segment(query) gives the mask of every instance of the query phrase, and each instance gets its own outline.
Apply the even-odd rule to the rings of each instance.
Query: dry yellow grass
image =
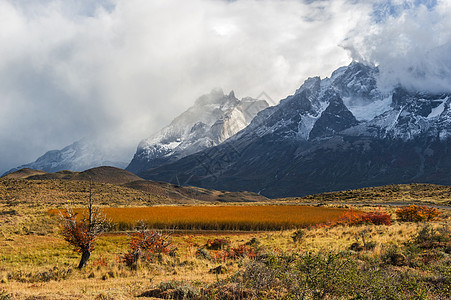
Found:
[[[75,270],[80,257],[58,236],[14,236],[8,240],[0,237],[0,281],[12,273],[21,271],[35,274],[54,268],[65,269],[70,268],[74,269],[70,277],[61,281],[37,282],[22,282],[12,279],[0,283],[0,288],[12,293],[16,299],[26,299],[36,295],[47,299],[91,299],[102,296],[108,296],[115,299],[130,299],[164,281],[175,280],[195,281],[207,283],[215,282],[217,275],[208,273],[210,269],[222,263],[228,267],[229,272],[218,277],[225,278],[239,269],[240,261],[217,262],[199,259],[195,257],[196,250],[206,244],[208,239],[223,238],[230,240],[233,247],[243,244],[254,238],[258,239],[262,248],[270,252],[304,253],[308,251],[342,251],[348,249],[351,244],[357,240],[361,242],[361,234],[364,233],[366,240],[377,244],[373,250],[365,252],[369,256],[379,255],[388,245],[399,245],[411,239],[416,233],[419,225],[414,223],[395,223],[391,226],[364,225],[353,227],[345,226],[305,229],[306,235],[300,243],[294,243],[292,239],[293,230],[262,232],[248,232],[220,234],[196,234],[190,235],[176,234],[172,235],[173,246],[179,249],[176,257],[164,256],[162,261],[143,266],[136,271],[131,271],[118,262],[117,258],[127,250],[127,235],[106,235],[100,238],[86,269],[81,271]],[[444,213],[445,220],[431,224],[436,227],[444,223],[449,224],[448,213]],[[106,260],[107,266],[96,266],[96,261],[102,258]],[[94,278],[88,278],[92,273]],[[114,276],[106,275],[110,273]]]

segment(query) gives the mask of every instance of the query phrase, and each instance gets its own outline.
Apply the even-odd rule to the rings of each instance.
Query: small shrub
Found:
[[[223,274],[227,273],[228,269],[224,266],[222,265],[220,265],[216,267],[209,270],[209,273],[218,274]]]
[[[129,246],[130,250],[122,256],[122,261],[129,267],[136,270],[138,260],[142,258],[148,261],[152,261],[153,258],[160,256],[164,253],[169,253],[171,244],[170,237],[154,230],[147,230],[145,226],[141,226],[138,232],[132,234],[129,242]]]
[[[227,239],[216,239],[212,240],[208,239],[205,246],[206,246],[207,249],[212,250],[222,250],[226,248],[230,247],[231,242]]]
[[[347,212],[340,216],[338,220],[330,225],[349,225],[349,226],[365,224],[381,225],[385,225],[389,226],[392,224],[390,215],[387,212],[383,211],[379,208],[380,209],[370,212],[356,212],[352,210]]]
[[[375,249],[375,248],[377,245],[377,243],[373,241],[372,241],[365,243],[364,247],[365,249],[366,250],[371,250]]]
[[[10,294],[6,291],[2,289],[0,289],[0,300],[8,300],[12,299]]]
[[[8,273],[8,280],[15,280],[21,282],[26,282],[30,283],[39,282],[48,282],[52,280],[57,281],[63,280],[68,278],[72,273],[72,268],[64,269],[59,269],[56,267],[50,269],[42,271],[26,273],[21,271],[11,272],[13,273]]]
[[[379,210],[371,212],[366,213],[361,216],[362,220],[362,224],[363,223],[378,225],[388,225],[388,226],[392,224],[390,215],[387,212]]]
[[[396,211],[397,219],[401,221],[408,222],[417,222],[428,221],[439,220],[440,212],[436,208],[424,206],[417,206],[413,204],[408,206],[399,208]]]
[[[100,255],[100,257],[92,262],[92,265],[95,267],[103,266],[107,266],[108,264],[107,259],[102,255]]]
[[[246,243],[246,245],[247,245],[251,246],[256,247],[260,246],[261,243],[259,239],[255,237],[254,236],[251,240]]]
[[[391,246],[383,253],[381,258],[384,263],[395,266],[402,266],[407,264],[407,260],[404,254],[402,254],[400,250],[395,246]]]
[[[228,251],[227,256],[228,258],[233,259],[241,258],[246,257],[251,258],[255,258],[258,256],[254,247],[243,244],[244,245],[239,245],[238,247],[234,248],[233,247]]]
[[[430,224],[426,224],[426,225],[422,227],[418,230],[417,235],[413,239],[413,243],[419,246],[420,248],[425,249],[442,248],[446,248],[451,239],[451,233],[448,226],[444,225],[437,229],[433,228]]]
[[[349,250],[356,251],[354,252],[359,252],[364,250],[364,248],[359,242],[355,242],[350,245]]]
[[[302,241],[302,240],[305,236],[305,231],[301,229],[300,229],[296,231],[292,234],[291,238],[292,238],[294,243],[297,243]]]
[[[196,252],[195,254],[197,258],[201,259],[210,260],[212,259],[210,252],[207,249],[203,248],[199,248]]]
[[[192,285],[183,281],[177,281],[173,281],[161,282],[158,287],[160,293],[165,294],[167,298],[172,299],[195,299],[200,297],[200,293],[199,289]]]

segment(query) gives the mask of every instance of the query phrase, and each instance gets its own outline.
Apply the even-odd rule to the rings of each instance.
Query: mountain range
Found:
[[[168,182],[178,185],[193,186],[219,190],[239,191],[246,190],[270,197],[300,196],[324,192],[390,184],[419,182],[451,185],[451,94],[414,90],[398,85],[390,89],[381,89],[378,84],[380,74],[377,67],[353,61],[350,65],[336,69],[329,78],[309,77],[295,93],[282,100],[278,105],[269,107],[266,101],[249,98],[237,99],[232,91],[227,96],[219,88],[197,99],[194,105],[175,119],[167,126],[139,144],[135,155],[126,169],[142,178]],[[98,164],[104,164],[105,159],[96,158],[85,144],[78,142],[59,151],[50,151],[33,163],[22,166],[52,172],[67,169],[74,170],[90,160]]]
[[[330,191],[397,183],[424,182],[451,185],[451,95],[408,90],[399,85],[387,91],[378,88],[378,68],[353,61],[349,66],[339,68],[329,78],[321,79],[317,77],[307,79],[294,94],[281,101],[279,105],[262,110],[247,127],[221,144],[185,157],[174,162],[138,173],[142,178],[181,182],[184,184],[218,189],[254,191],[270,197],[298,196]]]

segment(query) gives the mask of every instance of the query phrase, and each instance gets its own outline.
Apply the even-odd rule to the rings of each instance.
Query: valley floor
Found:
[[[241,299],[282,299],[286,298],[315,299],[349,299],[358,295],[365,295],[362,299],[391,298],[408,299],[451,299],[451,245],[449,240],[450,210],[442,210],[442,220],[427,223],[395,222],[390,226],[374,225],[316,227],[301,229],[298,240],[293,240],[297,230],[223,233],[170,233],[172,252],[138,262],[135,269],[128,268],[120,259],[128,249],[129,236],[125,234],[106,235],[101,237],[85,269],[76,269],[80,255],[74,252],[55,230],[57,221],[46,215],[35,214],[30,216],[11,214],[2,206],[0,244],[0,299],[128,299],[140,296],[167,298]],[[217,250],[209,249],[207,245],[216,239],[230,242]],[[387,211],[394,217],[394,209],[389,207]],[[375,208],[366,206],[358,209],[371,210]]]

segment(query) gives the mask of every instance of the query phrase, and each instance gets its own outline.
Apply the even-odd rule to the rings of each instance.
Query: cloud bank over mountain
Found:
[[[375,4],[372,15],[363,26],[358,27],[350,33],[350,37],[343,43],[344,47],[350,50],[352,57],[357,60],[378,65],[381,72],[380,86],[390,88],[394,85],[399,84],[407,88],[439,93],[451,91],[451,3],[447,1],[385,1]]]
[[[28,1],[22,0],[0,0],[0,103],[0,171],[34,160],[48,150],[62,148],[82,138],[94,139],[111,153],[111,160],[126,160],[131,158],[139,140],[159,130],[193,103],[196,98],[216,87],[235,91],[238,97],[257,97],[263,90],[276,101],[291,93],[309,76],[329,76],[331,71],[353,59],[379,64],[389,80],[386,85],[398,80],[401,84],[446,90],[445,81],[450,78],[449,35],[451,8],[445,1],[358,1],[238,0],[234,1],[206,0],[179,1],[175,0],[99,0],[95,1],[55,0]]]

